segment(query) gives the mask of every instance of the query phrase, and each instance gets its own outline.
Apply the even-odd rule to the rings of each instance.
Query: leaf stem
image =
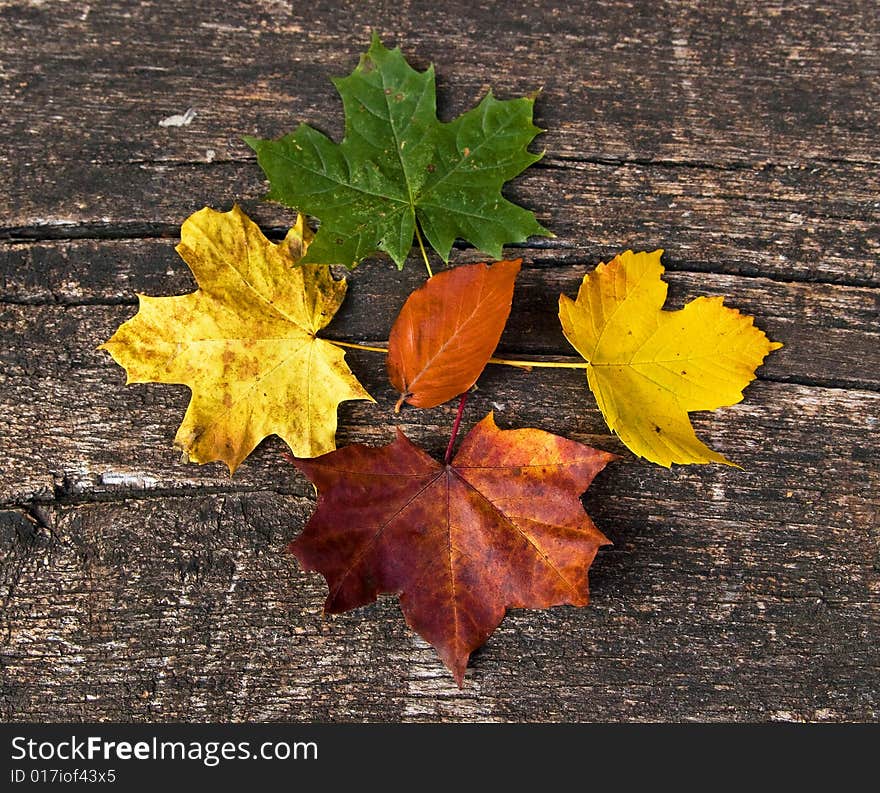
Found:
[[[451,461],[455,442],[458,433],[469,391],[465,391],[461,396],[457,413],[453,425],[449,442],[444,457],[444,464],[449,465]]]
[[[433,273],[430,265],[419,227],[418,221],[417,220],[414,226],[416,236],[421,252],[429,277],[433,277]]]
[[[323,339],[326,341],[336,346],[341,347],[387,354],[388,350],[384,347],[373,346],[330,339]]]
[[[542,368],[555,368],[586,369],[589,364],[585,361],[548,361],[520,359],[509,359],[493,357],[489,359],[488,363],[511,366],[526,369],[531,369],[535,367]]]
[[[585,361],[553,361],[522,359],[512,359],[492,357],[487,363],[505,365],[529,370],[533,368],[553,368],[586,369],[589,364]],[[335,346],[387,354],[387,348],[329,339],[324,339]]]

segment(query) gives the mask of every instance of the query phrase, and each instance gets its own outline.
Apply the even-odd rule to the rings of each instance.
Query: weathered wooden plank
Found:
[[[255,198],[264,188],[240,134],[278,135],[302,119],[339,133],[343,120],[328,77],[351,69],[372,25],[400,40],[418,63],[441,63],[443,110],[456,113],[477,99],[490,75],[505,95],[545,88],[537,106],[552,169],[534,170],[512,190],[560,236],[556,244],[596,258],[625,246],[654,247],[676,241],[676,257],[716,270],[877,284],[879,152],[875,133],[880,112],[870,99],[880,87],[877,64],[878,25],[861,4],[838,1],[818,9],[809,3],[776,6],[681,4],[664,13],[661,38],[655,3],[593,3],[588,15],[562,4],[543,4],[538,14],[458,3],[414,5],[402,14],[396,4],[381,5],[333,34],[321,23],[321,7],[306,21],[291,8],[229,4],[208,18],[193,8],[191,24],[180,28],[178,7],[147,3],[7,5],[0,12],[9,32],[0,47],[7,89],[0,96],[10,144],[0,154],[0,178],[7,187],[3,227],[58,234],[79,223],[142,229],[145,223],[173,227],[202,202],[225,206],[235,197]],[[188,127],[159,127],[159,120],[190,105],[199,113]],[[705,164],[695,168],[644,166],[638,162]],[[280,224],[287,215],[266,209],[262,217]],[[736,37],[718,37],[721,21]],[[474,52],[479,52],[481,69],[473,69]],[[820,41],[810,23],[823,25]]]
[[[615,166],[569,163],[557,168],[533,167],[511,185],[509,197],[535,210],[540,220],[558,236],[555,240],[535,240],[532,245],[550,248],[543,255],[557,262],[598,261],[628,247],[642,249],[669,248],[671,260],[697,269],[744,275],[871,285],[880,285],[877,262],[880,251],[880,169],[866,166],[719,171],[715,169],[668,169],[637,165]],[[258,200],[266,188],[256,162],[172,166],[147,164],[107,165],[72,159],[53,167],[53,176],[33,188],[26,173],[9,180],[11,208],[0,221],[8,238],[162,234],[174,239],[184,218],[205,204],[226,210],[237,200],[263,225],[280,229],[292,222],[293,212]]]
[[[35,372],[48,384],[43,403],[69,404],[67,390],[81,390],[78,380],[88,371],[95,400],[117,403],[123,374],[105,355],[94,350],[119,324],[135,312],[132,284],[146,292],[172,294],[195,288],[186,266],[173,252],[169,241],[98,245],[91,242],[61,243],[60,250],[40,244],[36,249],[53,253],[49,262],[27,261],[7,277],[7,293],[18,301],[42,301],[7,304],[0,313],[0,322],[11,343],[0,355],[10,415],[17,415],[16,401],[27,404]],[[701,273],[670,272],[669,308],[678,308],[697,295],[722,295],[730,305],[756,317],[758,325],[787,346],[770,357],[759,375],[771,379],[839,387],[880,388],[877,360],[880,293],[877,289],[780,282]],[[559,293],[574,294],[587,266],[549,267],[527,261],[518,281],[512,314],[500,348],[503,354],[575,355],[559,327],[556,304]],[[347,302],[326,332],[327,337],[372,342],[383,341],[405,296],[423,280],[423,273],[412,267],[399,274],[385,263],[372,262],[351,273]],[[388,389],[381,355],[357,354],[355,369],[373,389]],[[583,390],[582,375],[573,372],[568,375],[579,403],[593,410],[592,400]],[[545,373],[534,372],[532,382],[540,384]],[[128,305],[88,305],[94,300]],[[48,298],[61,304],[42,304]],[[68,257],[68,247],[77,252]]]
[[[486,646],[475,655],[463,691],[458,691],[431,649],[410,633],[392,599],[328,621],[319,614],[325,591],[318,576],[302,574],[280,550],[311,512],[311,498],[264,493],[205,495],[50,508],[43,517],[50,529],[36,527],[17,511],[2,512],[3,672],[0,714],[4,720],[406,720],[875,719],[880,715],[877,582],[874,539],[839,500],[836,519],[800,520],[777,510],[773,522],[751,506],[781,504],[785,493],[769,496],[764,475],[751,499],[700,492],[699,476],[676,482],[673,502],[622,489],[617,468],[604,473],[589,498],[589,510],[617,545],[600,553],[593,569],[593,602],[589,608],[512,612]]]
[[[699,272],[677,272],[674,258],[667,276],[670,287],[668,307],[678,308],[698,295],[725,296],[728,304],[754,316],[760,327],[788,346],[770,359],[760,373],[771,378],[872,388],[880,386],[880,366],[872,364],[878,349],[879,289],[819,284],[780,282],[765,278],[743,278]],[[182,294],[196,288],[187,266],[174,251],[172,239],[100,241],[84,240],[25,243],[0,248],[0,300],[24,306],[136,303],[136,294]],[[559,265],[542,250],[509,248],[508,254],[524,258],[509,326],[502,340],[502,350],[561,355],[574,354],[560,332],[556,303],[559,293],[574,295],[583,276],[593,266],[580,263]],[[425,273],[416,260],[399,273],[387,259],[367,262],[346,275],[350,285],[346,303],[325,333],[332,339],[386,340],[392,321],[407,295],[424,281]],[[43,336],[44,313],[10,310],[4,320],[25,346]],[[474,250],[454,251],[453,265],[479,258]],[[98,345],[113,327],[84,331]],[[70,316],[90,317],[93,312],[67,309]]]
[[[3,380],[0,409],[6,455],[1,497],[8,503],[39,499],[124,494],[128,491],[230,486],[222,465],[196,466],[179,464],[170,444],[188,399],[185,388],[152,384],[124,387],[124,373],[103,353],[94,349],[133,308],[126,306],[31,307],[7,306],[4,313],[21,324],[8,323],[20,336],[0,351]],[[877,481],[870,468],[871,426],[880,394],[763,382],[750,385],[743,404],[717,413],[699,415],[698,424],[708,440],[748,469],[784,481],[792,469],[820,476],[829,464],[845,465],[849,477]],[[594,438],[598,444],[617,451],[622,447],[610,438],[579,371],[544,371],[529,373],[493,366],[485,372],[468,414],[471,421],[496,406],[500,421],[511,426],[534,425],[577,438]],[[350,352],[352,366],[379,404],[345,403],[341,409],[339,442],[387,442],[395,423],[440,454],[455,410],[451,403],[429,411],[405,410],[399,417],[390,412],[396,396],[387,381],[382,360],[377,354]],[[235,483],[248,487],[291,487],[288,473],[279,474],[280,442],[269,442],[236,474]],[[724,476],[688,470],[676,474],[676,483],[683,477]],[[776,489],[789,489],[779,481]]]
[[[127,3],[119,1],[94,4],[75,2],[3,3],[0,13],[5,32],[0,48],[7,84],[0,107],[21,152],[30,153],[38,173],[45,175],[43,139],[50,136],[59,143],[54,159],[76,156],[81,160],[200,160],[210,148],[222,160],[239,149],[230,136],[253,127],[280,132],[296,117],[341,130],[341,115],[327,78],[349,72],[368,43],[370,29],[403,47],[416,66],[437,62],[444,110],[458,113],[492,85],[502,97],[543,90],[541,117],[548,149],[570,157],[599,156],[717,163],[796,162],[817,158],[880,162],[877,106],[868,100],[880,90],[880,28],[872,6],[863,2],[678,3],[660,8],[649,0],[607,0],[583,6],[547,1],[530,8],[418,0],[403,5],[385,0],[361,9],[324,1],[310,5],[306,15],[298,5],[278,2],[210,4]],[[191,106],[199,113],[189,144],[157,121]]]

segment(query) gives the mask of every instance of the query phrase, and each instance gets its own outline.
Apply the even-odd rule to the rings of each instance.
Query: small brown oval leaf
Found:
[[[497,262],[491,266],[481,263],[460,266],[433,276],[407,299],[390,333],[387,365],[390,381],[402,395],[401,400],[417,407],[433,407],[449,400],[466,391],[476,382],[497,345],[510,312],[515,279],[520,269],[521,260]]]

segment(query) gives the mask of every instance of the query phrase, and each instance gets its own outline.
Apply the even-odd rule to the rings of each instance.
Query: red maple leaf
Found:
[[[320,571],[329,585],[326,613],[339,613],[370,603],[381,593],[397,593],[408,625],[434,646],[461,686],[470,653],[484,643],[503,618],[507,608],[543,608],[558,604],[586,605],[589,599],[588,570],[600,546],[609,542],[585,513],[579,498],[599,471],[616,456],[537,429],[499,430],[491,413],[471,430],[452,462],[439,463],[398,432],[395,442],[380,448],[352,445],[313,459],[294,461],[320,492],[317,509],[299,538],[288,546],[306,570]]]

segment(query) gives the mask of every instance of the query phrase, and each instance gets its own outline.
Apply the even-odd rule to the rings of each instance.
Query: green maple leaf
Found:
[[[303,262],[355,264],[377,251],[386,251],[401,269],[419,230],[446,262],[455,238],[461,237],[498,260],[504,244],[523,241],[531,235],[551,236],[530,212],[501,196],[502,185],[542,157],[526,149],[541,130],[532,124],[533,98],[498,101],[490,93],[475,107],[447,124],[437,120],[434,66],[421,73],[411,68],[398,48],[389,51],[374,34],[371,47],[350,76],[334,79],[346,116],[345,136],[339,145],[305,123],[294,132],[276,141],[247,138],[271,184],[267,197],[319,218],[322,224]]]

